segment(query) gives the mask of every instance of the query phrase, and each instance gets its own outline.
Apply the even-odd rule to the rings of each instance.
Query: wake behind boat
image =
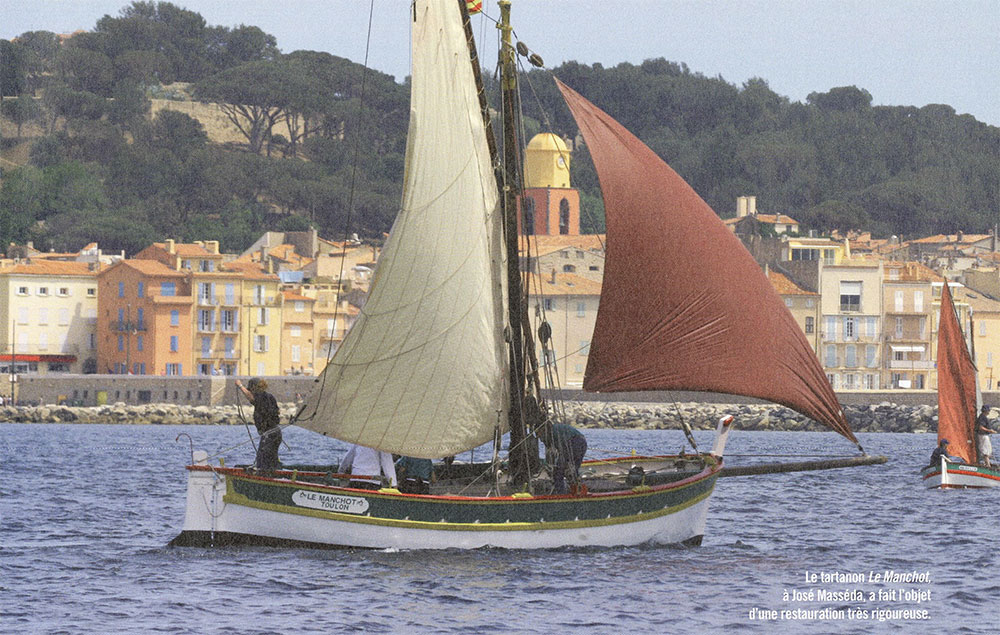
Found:
[[[209,465],[203,451],[190,464],[185,525],[175,545],[242,543],[385,548],[545,548],[565,546],[701,543],[710,498],[721,469],[731,416],[719,422],[712,452],[585,461],[578,486],[568,494],[553,493],[553,482],[539,464],[537,444],[559,412],[542,399],[542,380],[519,263],[518,224],[523,168],[518,142],[517,54],[541,62],[525,47],[513,45],[508,0],[500,0],[503,154],[494,140],[465,0],[418,0],[410,7],[413,32],[411,114],[401,209],[383,251],[366,305],[292,424],[338,439],[403,456],[439,460],[493,441],[495,459],[488,464],[439,466],[429,494],[408,494],[387,486],[377,491],[352,488],[333,466],[291,466],[265,473]],[[583,386],[589,391],[687,390],[720,392],[762,398],[787,406],[821,422],[857,444],[816,355],[758,265],[706,203],[668,165],[608,115],[563,84],[558,83],[593,157],[603,192],[608,231],[604,285]],[[550,351],[543,327],[538,343],[545,359]],[[499,448],[504,434],[510,434],[507,456]]]

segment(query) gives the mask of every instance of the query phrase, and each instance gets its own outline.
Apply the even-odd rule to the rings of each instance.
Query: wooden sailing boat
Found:
[[[960,326],[947,281],[943,283],[938,331],[937,369],[938,379],[938,442],[947,441],[947,453],[921,471],[924,484],[929,488],[1000,487],[1000,470],[980,466],[975,430],[977,414],[981,400],[977,385],[976,368]]]
[[[698,544],[704,532],[709,499],[722,467],[722,456],[731,416],[720,421],[712,453],[620,458],[583,463],[583,486],[568,495],[551,494],[551,483],[538,473],[535,434],[545,416],[530,337],[518,263],[516,217],[521,161],[514,149],[515,55],[509,23],[509,0],[500,0],[505,158],[496,157],[464,0],[417,0],[412,6],[413,50],[411,113],[402,206],[382,254],[367,304],[294,423],[322,434],[401,455],[434,459],[458,454],[511,433],[507,461],[442,469],[429,495],[354,489],[332,467],[294,466],[267,475],[209,465],[202,451],[190,466],[185,526],[173,545],[242,543],[328,545],[381,548],[545,548],[569,545]],[[749,395],[786,405],[825,424],[856,443],[828,381],[800,329],[745,248],[687,184],[639,140],[568,87],[560,85],[594,158],[605,199],[608,231],[605,281],[584,388],[595,391],[696,390]]]

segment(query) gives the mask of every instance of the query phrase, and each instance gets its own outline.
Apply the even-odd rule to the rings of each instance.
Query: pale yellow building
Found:
[[[885,262],[884,267],[883,297],[884,309],[885,372],[882,382],[886,388],[925,389],[932,385],[931,377],[935,374],[935,347],[931,326],[934,322],[938,306],[934,301],[934,283],[939,283],[937,297],[940,298],[940,284],[943,278],[932,270],[916,262]]]
[[[996,300],[970,288],[955,289],[954,299],[959,305],[967,304],[972,317],[972,335],[973,351],[978,372],[978,381],[981,391],[1000,391],[1000,301]]]
[[[522,238],[521,251],[521,269],[539,276],[549,275],[553,272],[573,274],[599,283],[603,281],[604,267],[604,235],[594,234],[582,234],[580,235],[536,235],[526,239]]]
[[[821,307],[820,294],[802,288],[797,285],[785,275],[766,267],[765,272],[774,289],[781,297],[789,311],[805,335],[815,354],[820,348],[820,337]]]
[[[319,374],[326,366],[329,360],[343,341],[346,334],[353,325],[360,313],[358,308],[343,298],[337,303],[337,294],[332,291],[318,293],[313,308],[313,341],[315,349],[314,354],[314,374]]]
[[[570,273],[555,273],[540,276],[528,275],[529,306],[528,310],[533,330],[536,334],[543,319],[551,327],[551,338],[547,354],[538,351],[539,362],[544,372],[552,372],[557,386],[579,389],[582,385],[600,299],[601,283]]]
[[[860,259],[852,260],[846,259],[837,264],[824,264],[821,268],[822,324],[820,360],[834,390],[880,389],[882,361],[883,263],[878,260]]]
[[[312,375],[315,371],[313,343],[315,339],[313,307],[316,300],[291,290],[282,290],[283,304],[282,308],[281,365],[282,375]]]
[[[0,270],[0,373],[10,374],[12,360],[17,374],[61,372],[76,373],[97,372],[97,338],[96,334],[98,286],[96,277],[100,267],[99,263],[69,262],[43,259],[36,262],[21,262]]]

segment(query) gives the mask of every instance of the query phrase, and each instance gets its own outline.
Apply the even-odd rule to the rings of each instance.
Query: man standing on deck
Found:
[[[988,416],[990,409],[988,405],[983,405],[979,416],[976,421],[976,430],[979,452],[980,462],[987,467],[992,467],[992,446],[990,436],[994,431],[989,426],[990,422]]]
[[[259,440],[255,462],[255,469],[269,471],[277,469],[280,465],[278,457],[278,450],[282,440],[282,436],[279,423],[280,412],[275,397],[266,391],[267,383],[259,378],[251,378],[245,388],[240,380],[236,380],[236,385],[254,406],[253,419],[259,435]]]

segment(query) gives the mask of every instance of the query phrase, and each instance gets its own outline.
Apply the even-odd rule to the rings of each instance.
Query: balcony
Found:
[[[925,360],[889,360],[888,365],[889,369],[896,370],[933,370],[936,366],[935,361]]]

